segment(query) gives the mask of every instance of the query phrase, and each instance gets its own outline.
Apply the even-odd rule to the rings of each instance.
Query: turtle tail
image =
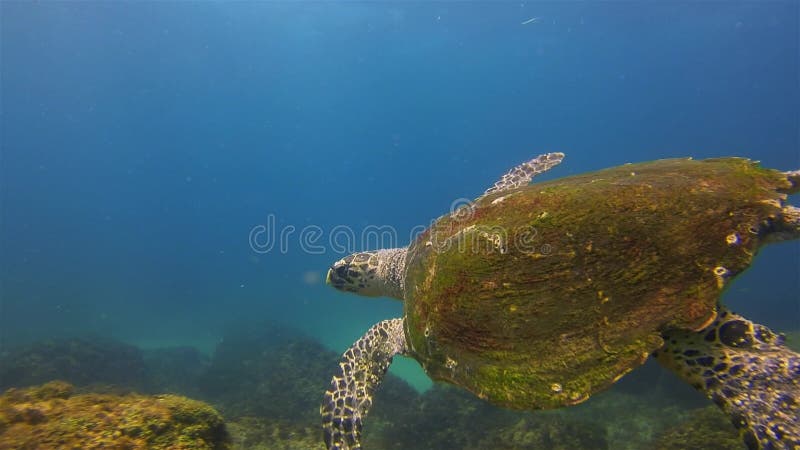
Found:
[[[704,394],[728,414],[749,449],[796,449],[800,444],[800,354],[794,352],[785,346],[783,336],[775,334],[765,326],[756,324],[720,306],[717,319],[708,327],[698,332],[686,330],[671,330],[664,333],[665,345],[654,354],[657,360]]]
[[[406,354],[405,337],[403,327],[403,319],[392,319],[380,322],[372,327],[344,353],[320,409],[325,443],[327,450],[360,450],[362,422],[372,404],[372,397],[375,390],[380,384],[395,354]]]

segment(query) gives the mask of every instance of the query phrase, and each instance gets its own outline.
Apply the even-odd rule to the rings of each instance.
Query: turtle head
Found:
[[[334,263],[328,271],[326,283],[339,290],[369,297],[386,296],[402,300],[403,292],[403,281],[405,262],[406,248],[402,248],[354,253]]]
[[[328,271],[326,283],[341,291],[350,292],[365,296],[380,296],[380,283],[377,279],[377,272],[380,265],[377,257],[376,252],[358,252],[350,255],[334,263]]]

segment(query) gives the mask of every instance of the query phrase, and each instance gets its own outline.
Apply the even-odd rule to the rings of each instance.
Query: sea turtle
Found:
[[[547,153],[514,168],[473,202],[439,218],[408,247],[356,253],[335,262],[328,271],[327,282],[341,290],[369,296],[388,296],[404,301],[404,317],[378,322],[345,352],[321,407],[327,449],[360,449],[361,423],[372,403],[372,396],[395,354],[414,357],[433,379],[453,383],[496,405],[518,409],[542,409],[578,404],[621,378],[651,355],[720,406],[731,418],[749,448],[800,448],[800,356],[783,345],[783,337],[728,310],[717,301],[732,278],[747,268],[763,243],[800,237],[800,208],[785,204],[787,194],[800,191],[800,171],[784,172],[763,168],[745,158],[670,159],[626,165],[530,185],[532,177],[562,162],[563,153]]]

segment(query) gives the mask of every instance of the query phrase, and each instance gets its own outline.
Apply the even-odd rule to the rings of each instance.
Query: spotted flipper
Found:
[[[360,442],[362,422],[372,404],[372,395],[381,382],[384,375],[396,354],[406,354],[406,345],[402,319],[392,319],[380,322],[372,327],[344,353],[338,369],[332,379],[330,387],[325,394],[321,409],[325,444],[328,450],[361,450]]]
[[[521,187],[527,185],[536,175],[544,172],[561,163],[565,155],[557,152],[558,153],[549,153],[540,155],[533,159],[515,167],[505,174],[491,187],[484,192],[483,196],[506,191]]]
[[[783,342],[783,336],[777,335],[763,325],[756,324],[721,307],[717,319],[708,327],[698,332],[683,330],[671,330],[664,333],[665,345],[655,353],[656,359],[675,372],[683,379],[705,394],[730,416],[749,449],[800,449],[800,355],[787,348]]]
[[[790,240],[800,238],[800,208],[789,205],[782,207],[781,222],[775,226],[772,234],[777,236],[771,240]]]

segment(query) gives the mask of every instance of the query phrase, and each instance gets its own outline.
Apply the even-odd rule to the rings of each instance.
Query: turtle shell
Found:
[[[790,185],[784,174],[739,157],[707,160],[675,159],[628,165],[526,186],[512,191],[482,197],[473,204],[442,217],[412,243],[408,251],[404,301],[406,336],[411,352],[433,379],[455,383],[496,404],[517,409],[550,408],[579,403],[644,362],[662,344],[661,331],[667,328],[701,329],[716,318],[715,304],[730,279],[747,268],[774,219]]]

